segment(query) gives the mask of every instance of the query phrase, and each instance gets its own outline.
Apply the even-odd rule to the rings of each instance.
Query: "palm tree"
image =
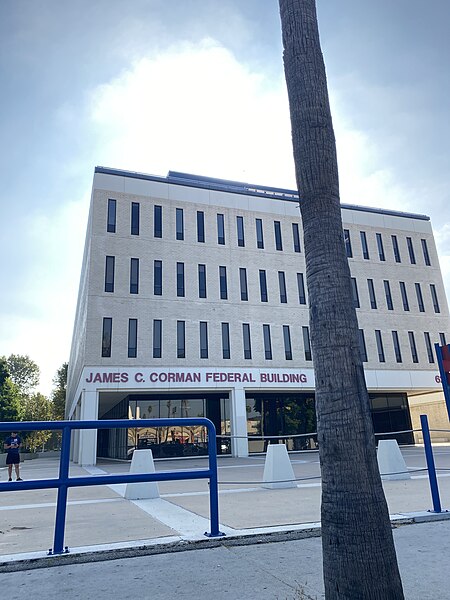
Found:
[[[284,66],[289,99],[294,157],[304,235],[307,283],[310,305],[310,325],[316,384],[316,401],[322,482],[322,502],[321,511],[324,581],[327,600],[336,599],[379,600],[402,599],[403,595],[387,507],[378,470],[369,403],[359,346],[357,316],[353,305],[349,266],[345,252],[341,217],[336,149],[328,96],[325,68],[320,46],[315,0],[279,0],[284,50]]]

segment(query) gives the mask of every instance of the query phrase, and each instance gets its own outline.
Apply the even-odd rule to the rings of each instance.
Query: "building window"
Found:
[[[309,331],[309,327],[303,325],[302,329],[304,348],[305,356],[305,360],[307,361],[311,361],[312,359],[312,353],[311,348]]]
[[[227,287],[227,271],[225,266],[219,266],[219,278],[220,298],[222,299],[226,299],[228,298]]]
[[[222,324],[221,322],[222,344],[222,353],[223,359],[230,359],[230,340],[229,327],[229,323],[227,323],[223,322]]]
[[[292,223],[293,242],[294,252],[299,253],[301,252],[300,240],[299,225],[298,223]]]
[[[162,320],[156,319],[153,322],[153,358],[161,358],[162,354]]]
[[[382,335],[380,330],[375,330],[375,334],[377,347],[378,357],[380,363],[384,363],[385,361],[385,357],[383,344],[382,339]]]
[[[405,282],[400,281],[399,283],[401,294],[403,306],[404,311],[410,311],[406,288]]]
[[[440,308],[437,295],[436,288],[434,284],[430,284],[430,289],[432,301],[435,313],[440,313]]]
[[[140,207],[139,203],[132,202],[131,207],[131,235],[139,235],[139,229],[140,211]]]
[[[162,238],[162,206],[158,205],[154,205],[154,237],[157,238]]]
[[[304,277],[303,273],[297,273],[297,280],[298,292],[299,304],[301,304],[306,305],[306,295],[305,290]]]
[[[366,362],[368,361],[366,345],[365,340],[364,331],[361,329],[359,329],[359,338],[360,354],[362,362]]]
[[[431,364],[435,362],[434,359],[433,348],[432,346],[429,332],[424,332],[424,336],[426,347],[427,352],[428,360]]]
[[[130,294],[138,294],[139,290],[139,258],[131,258],[130,265]]]
[[[266,275],[266,271],[264,270],[259,270],[260,293],[261,298],[261,302],[268,302],[267,282]]]
[[[393,304],[390,285],[389,281],[385,280],[382,282],[384,283],[384,287],[386,299],[386,302],[388,310],[392,310],[394,309]]]
[[[176,240],[184,240],[184,213],[183,209],[179,208],[176,208]]]
[[[107,218],[107,232],[114,233],[116,232],[116,200],[114,199],[108,199]]]
[[[423,253],[425,265],[430,266],[431,266],[431,262],[430,259],[427,245],[427,241],[425,239],[421,239],[421,242]]]
[[[114,288],[115,266],[115,256],[106,256],[105,271],[105,277],[104,292],[114,292]]]
[[[373,279],[367,279],[369,296],[370,304],[372,309],[377,309],[377,304],[374,286]]]
[[[382,236],[380,233],[376,233],[376,237],[378,252],[380,261],[385,261],[384,247],[383,244]]]
[[[356,278],[355,277],[351,277],[351,282],[352,292],[354,307],[356,308],[360,308],[360,304],[358,291]]]
[[[242,216],[238,216],[236,217],[237,229],[237,234],[238,246],[243,247],[245,246],[244,227],[244,220]]]
[[[185,295],[185,276],[184,263],[177,263],[177,296],[180,297],[184,297]]]
[[[185,339],[185,321],[177,321],[177,358],[186,358]]]
[[[395,262],[400,263],[401,263],[401,258],[398,243],[397,236],[392,234],[391,238],[392,240],[393,250]]]
[[[128,358],[137,358],[137,319],[129,319],[128,334]]]
[[[397,364],[402,362],[402,358],[399,340],[398,333],[397,331],[392,331],[392,335],[394,350],[396,360]]]
[[[411,237],[406,237],[407,245],[410,261],[411,264],[416,264],[416,261],[414,249],[412,239]]]
[[[425,312],[425,308],[424,305],[422,292],[420,283],[415,283],[416,296],[417,298],[419,312]]]
[[[102,337],[102,357],[111,357],[112,333],[112,318],[108,317],[103,318]]]
[[[446,346],[446,337],[444,333],[439,333],[440,343],[441,346]]]
[[[162,295],[162,261],[160,260],[155,260],[154,263],[154,295]]]
[[[351,241],[350,236],[350,232],[348,229],[344,229],[344,241],[346,253],[347,258],[351,258],[353,257]]]
[[[225,245],[225,236],[224,219],[224,215],[222,214],[217,214],[217,226],[218,244],[221,245]]]
[[[280,298],[280,302],[283,303],[287,303],[287,295],[285,278],[285,274],[283,271],[279,271],[278,274],[279,286]]]
[[[208,326],[207,322],[200,322],[200,358],[203,359],[207,359],[208,357]]]
[[[244,355],[244,359],[250,359],[252,358],[251,347],[250,326],[251,325],[247,323],[243,323],[243,341]]]
[[[244,301],[248,301],[248,296],[247,277],[247,273],[245,268],[240,268],[239,270],[240,288],[240,292],[241,300]]]
[[[256,221],[256,230],[257,248],[262,249],[264,248],[263,226],[263,224],[262,219],[257,218]]]
[[[204,212],[202,211],[197,211],[197,241],[201,243],[205,243],[205,235],[204,216]]]
[[[265,359],[268,360],[272,360],[272,349],[271,342],[270,325],[266,324],[263,324],[263,335],[264,351]]]
[[[360,235],[361,243],[363,258],[367,260],[370,258],[369,253],[367,241],[366,232],[362,231],[360,231]]]
[[[292,348],[291,344],[290,327],[287,325],[283,325],[283,336],[285,355],[285,359],[288,360],[292,360]]]
[[[283,250],[282,241],[281,225],[280,221],[274,221],[274,228],[275,242],[275,246],[276,250],[281,251]]]
[[[416,345],[415,339],[414,332],[410,331],[408,331],[408,335],[410,346],[412,361],[413,363],[417,363],[419,362]]]
[[[199,298],[205,298],[207,297],[206,274],[206,265],[204,264],[199,264],[198,267],[198,288]]]

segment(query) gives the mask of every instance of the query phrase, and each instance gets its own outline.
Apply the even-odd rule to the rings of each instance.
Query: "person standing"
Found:
[[[12,470],[13,464],[15,468],[16,480],[18,481],[22,481],[20,474],[20,455],[21,439],[16,432],[12,432],[10,437],[6,438],[4,443],[4,447],[7,451],[6,463],[8,467],[8,471],[9,481],[12,481]]]

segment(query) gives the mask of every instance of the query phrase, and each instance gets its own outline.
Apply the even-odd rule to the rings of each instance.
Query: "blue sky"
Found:
[[[57,367],[68,360],[94,165],[101,165],[163,175],[170,169],[275,186],[295,187],[277,0],[4,0],[0,0],[0,179],[0,249],[3,257],[0,293],[0,355],[29,354],[42,368],[41,391],[48,393]],[[422,0],[318,0],[317,5],[338,149],[342,201],[428,214],[432,219],[448,293],[450,289],[450,128],[449,107],[450,83],[448,26],[450,15],[449,0],[432,0],[424,11]]]

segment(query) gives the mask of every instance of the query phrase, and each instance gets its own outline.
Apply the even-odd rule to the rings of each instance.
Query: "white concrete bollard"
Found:
[[[396,440],[380,440],[378,444],[377,458],[378,462],[379,470],[383,480],[402,480],[411,478],[411,474],[408,472],[405,461],[402,455]]]
[[[271,489],[282,488],[293,488],[297,487],[293,470],[285,444],[270,444],[267,449],[265,465],[264,470],[262,487]]]
[[[139,483],[128,483],[126,486],[124,497],[131,500],[159,498],[160,496],[157,482],[141,482]],[[134,451],[130,468],[130,474],[154,473],[155,469],[152,452],[149,448],[142,450],[136,450]]]

